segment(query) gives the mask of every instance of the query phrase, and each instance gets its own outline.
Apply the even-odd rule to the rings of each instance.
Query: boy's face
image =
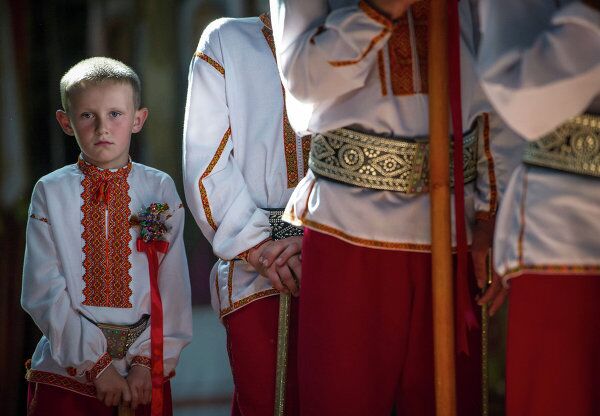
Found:
[[[146,108],[135,110],[132,87],[128,84],[107,81],[97,85],[87,85],[73,92],[69,98],[70,108],[67,114],[61,110],[57,111],[56,117],[63,130],[67,134],[75,137],[86,161],[100,168],[109,169],[120,168],[128,163],[131,134],[140,132],[148,113]]]

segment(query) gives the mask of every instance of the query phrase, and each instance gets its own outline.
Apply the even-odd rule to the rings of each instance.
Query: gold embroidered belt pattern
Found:
[[[303,235],[303,228],[294,226],[282,220],[282,216],[284,212],[284,208],[271,209],[269,208],[264,208],[264,210],[268,212],[269,216],[269,221],[271,228],[271,238],[274,240],[279,240],[290,237]]]
[[[429,162],[429,144],[426,138],[413,139],[399,138],[389,138],[358,132],[348,129],[339,129],[317,134],[312,139],[309,162],[309,166],[316,175],[351,185],[379,190],[387,190],[410,194],[424,193],[428,191]],[[463,165],[465,184],[473,181],[477,174],[477,127],[465,134],[463,140]],[[451,178],[453,178],[451,165]]]
[[[88,320],[96,325],[103,333],[107,341],[107,351],[113,359],[122,359],[126,354],[130,347],[141,334],[149,325],[149,315],[143,315],[139,321],[131,325],[120,325],[101,323],[97,323],[89,318],[84,316]]]
[[[526,164],[550,168],[572,173],[596,177],[600,177],[600,117],[589,114],[583,114],[569,120],[550,133],[534,142],[530,142],[525,149],[523,159]]]

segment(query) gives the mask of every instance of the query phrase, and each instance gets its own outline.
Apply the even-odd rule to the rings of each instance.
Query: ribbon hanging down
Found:
[[[158,283],[158,253],[166,253],[168,249],[169,243],[165,241],[157,240],[146,242],[141,238],[137,238],[137,250],[140,252],[145,252],[148,260],[151,292],[151,373],[152,389],[151,412],[151,416],[162,416],[163,412],[163,390],[164,380],[163,357],[163,314],[162,303]]]

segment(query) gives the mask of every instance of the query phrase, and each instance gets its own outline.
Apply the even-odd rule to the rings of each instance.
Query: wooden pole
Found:
[[[435,380],[436,416],[456,416],[455,358],[455,344],[451,240],[450,194],[449,127],[448,61],[447,40],[447,0],[431,0],[429,23],[429,55],[428,60],[429,96],[430,174],[429,180],[431,203],[432,249],[432,278]]]

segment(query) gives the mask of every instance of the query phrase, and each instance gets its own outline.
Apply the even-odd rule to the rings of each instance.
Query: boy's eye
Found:
[[[117,111],[112,111],[109,113],[111,117],[115,118],[121,115],[121,113]]]
[[[81,117],[87,119],[89,119],[93,117],[92,113],[86,112],[85,112],[81,114]]]

